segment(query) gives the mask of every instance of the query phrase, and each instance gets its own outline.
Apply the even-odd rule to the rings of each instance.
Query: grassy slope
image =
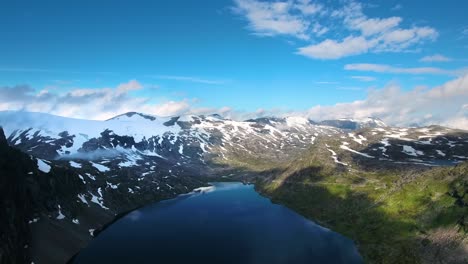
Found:
[[[288,162],[271,164],[259,163],[244,158],[240,160],[230,159],[236,165],[242,164],[243,169],[259,172],[262,176],[257,179],[256,184],[258,190],[271,197],[273,201],[284,204],[311,219],[355,240],[364,259],[369,263],[468,263],[468,244],[467,239],[468,223],[468,195],[464,195],[468,190],[468,162],[455,167],[437,168],[429,170],[409,170],[404,167],[397,169],[363,170],[354,165],[352,170],[342,167],[337,167],[330,158],[326,149],[316,149],[324,146],[315,146],[308,153]]]

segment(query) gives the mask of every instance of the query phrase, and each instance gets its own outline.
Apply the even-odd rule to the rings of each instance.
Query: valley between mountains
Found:
[[[0,115],[0,192],[3,209],[0,218],[0,263],[65,263],[116,217],[146,204],[190,192],[213,181],[241,181],[254,183],[257,190],[277,203],[283,204],[312,220],[354,240],[366,263],[468,263],[468,131],[437,126],[400,128],[388,126],[379,119],[370,118],[362,120],[341,119],[316,122],[301,117],[263,118],[241,121],[225,119],[219,115],[201,116],[190,115],[166,118],[131,112],[104,121],[82,120],[29,112],[3,111]]]

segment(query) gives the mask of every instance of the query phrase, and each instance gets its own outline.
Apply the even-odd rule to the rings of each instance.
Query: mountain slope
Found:
[[[268,196],[275,202],[282,203],[324,226],[329,227],[355,240],[360,252],[368,263],[466,263],[468,259],[468,203],[466,199],[468,190],[468,161],[453,167],[426,168],[416,167],[361,169],[358,164],[350,162],[345,166],[328,162],[313,146],[309,152],[279,169],[271,169],[262,177],[257,178],[256,187],[264,194]],[[345,168],[352,165],[351,171]]]

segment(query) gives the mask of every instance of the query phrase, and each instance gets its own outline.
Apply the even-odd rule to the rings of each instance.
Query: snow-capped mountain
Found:
[[[120,115],[105,121],[86,120],[69,118],[40,113],[6,111],[0,113],[0,125],[4,128],[9,144],[38,158],[49,160],[89,160],[106,163],[117,163],[119,168],[137,166],[144,164],[154,165],[162,162],[179,166],[212,168],[208,164],[219,163],[240,157],[245,158],[262,158],[273,162],[286,160],[317,143],[319,138],[335,141],[339,139],[347,144],[359,143],[358,148],[370,147],[368,152],[382,161],[405,161],[417,163],[422,160],[449,160],[453,161],[464,160],[467,142],[466,133],[462,131],[435,126],[426,128],[390,128],[378,118],[368,118],[360,120],[348,119],[328,120],[316,123],[302,117],[293,116],[284,118],[268,117],[239,121],[224,119],[220,115],[203,116],[189,115],[173,117],[160,117],[132,112]],[[388,149],[395,149],[394,156],[389,155]],[[410,153],[414,155],[399,155]],[[441,153],[447,153],[444,157]]]
[[[204,162],[206,156],[213,156],[223,158],[232,151],[238,151],[259,154],[263,154],[265,149],[273,149],[280,155],[306,147],[318,136],[323,134],[332,135],[340,132],[336,128],[311,124],[307,119],[298,117],[290,117],[282,119],[258,119],[241,122],[223,119],[218,116],[197,116],[193,115],[165,118],[135,113],[129,113],[117,116],[105,121],[98,121],[67,118],[39,113],[11,112],[0,112],[0,124],[4,127],[9,143],[22,150],[35,156],[46,159],[72,159],[79,157],[86,159],[98,159],[100,155],[94,155],[95,151],[103,154],[131,153],[142,156],[151,156],[167,159],[187,160]]]
[[[468,159],[468,132],[435,126],[424,128],[391,128],[378,119],[353,120],[349,119],[330,120],[316,123],[302,117],[262,118],[239,121],[224,119],[218,115],[204,116],[189,115],[174,117],[159,117],[133,112],[120,115],[105,121],[74,119],[39,113],[5,111],[0,113],[0,125],[4,128],[8,144],[37,158],[38,169],[46,174],[60,167],[66,167],[75,172],[85,186],[85,190],[77,194],[81,202],[91,202],[103,209],[122,210],[120,203],[103,198],[119,190],[130,194],[167,196],[188,191],[188,187],[198,187],[197,176],[222,175],[233,169],[231,165],[242,166],[259,160],[269,163],[285,162],[312,148],[322,159],[324,163],[330,163],[337,167],[371,166],[375,167],[398,166],[405,164],[413,166],[434,166],[455,164]],[[62,207],[62,211],[66,212],[67,208]]]
[[[24,152],[22,159],[26,161],[21,175],[32,185],[35,192],[29,199],[38,204],[27,215],[33,234],[49,226],[62,226],[67,232],[63,233],[64,237],[80,235],[75,241],[85,241],[98,229],[118,214],[153,201],[169,198],[205,185],[210,177],[236,178],[249,180],[249,174],[258,172],[247,169],[249,165],[267,164],[264,168],[271,164],[283,164],[296,159],[302,159],[304,153],[311,153],[319,159],[322,166],[342,171],[368,167],[380,169],[401,166],[424,167],[450,165],[468,160],[468,132],[436,126],[421,128],[399,128],[389,127],[379,120],[371,118],[363,120],[332,120],[316,123],[302,117],[288,117],[284,118],[268,117],[239,121],[225,119],[218,115],[203,116],[189,115],[174,117],[160,117],[131,112],[103,121],[75,119],[40,113],[5,111],[0,113],[0,126],[5,130],[6,140],[0,140],[9,153],[14,149]],[[48,247],[60,247],[57,239],[43,240],[48,243],[35,244],[32,248],[35,257],[52,262],[55,256],[45,256]],[[73,245],[71,252],[76,252],[82,245]]]

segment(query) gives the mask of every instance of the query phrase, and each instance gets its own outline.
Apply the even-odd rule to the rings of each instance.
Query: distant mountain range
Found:
[[[150,202],[169,198],[207,184],[210,179],[232,179],[249,181],[260,175],[265,175],[267,168],[273,168],[272,164],[284,164],[300,159],[306,153],[313,151],[323,165],[337,171],[349,171],[359,169],[375,170],[392,169],[403,166],[422,169],[457,164],[468,160],[468,132],[439,126],[416,128],[389,127],[379,119],[369,118],[361,120],[343,119],[314,122],[302,117],[268,117],[239,121],[225,119],[218,115],[203,116],[189,115],[165,118],[134,112],[126,113],[104,121],[85,120],[61,117],[42,113],[6,111],[0,113],[0,125],[6,134],[3,142],[4,156],[19,150],[23,153],[22,159],[28,160],[21,173],[25,179],[37,177],[49,177],[51,182],[46,184],[33,184],[23,191],[36,193],[23,199],[34,198],[28,212],[20,211],[29,218],[22,220],[29,223],[25,233],[31,233],[30,238],[17,239],[14,245],[6,243],[1,249],[5,255],[15,248],[39,263],[63,262],[74,254],[90,240],[93,234],[117,215]],[[49,248],[62,248],[62,253],[51,252]],[[0,177],[17,177],[16,171]],[[72,242],[64,248],[63,242],[69,238]],[[10,225],[3,223],[4,228]]]
[[[288,117],[284,118],[268,117],[239,121],[224,119],[218,115],[206,116],[190,115],[164,118],[133,112],[120,115],[105,121],[98,121],[67,118],[40,113],[20,112],[0,112],[0,123],[4,128],[9,144],[38,158],[49,160],[93,160],[100,161],[107,159],[120,160],[117,166],[121,168],[145,164],[144,160],[152,160],[168,162],[180,166],[205,166],[207,162],[226,160],[229,156],[238,155],[261,157],[276,160],[287,158],[310,146],[320,137],[334,137],[344,139],[339,149],[346,150],[360,156],[383,162],[401,162],[434,164],[440,162],[454,163],[465,160],[465,148],[466,142],[463,131],[436,126],[421,128],[401,128],[389,127],[379,119],[369,118],[361,120],[343,119],[314,122],[301,117]],[[364,145],[368,147],[363,155],[357,154]]]

